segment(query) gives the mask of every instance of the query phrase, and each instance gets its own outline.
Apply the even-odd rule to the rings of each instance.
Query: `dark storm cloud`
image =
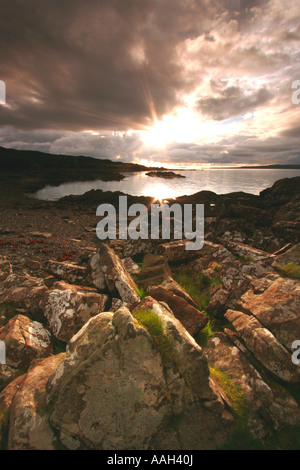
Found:
[[[7,106],[0,106],[0,145],[15,148],[29,148],[57,153],[90,155],[100,158],[121,158],[127,161],[146,159],[169,161],[246,162],[255,162],[264,157],[269,161],[272,151],[275,157],[296,161],[299,157],[298,123],[300,106],[296,109],[291,102],[291,82],[300,78],[300,6],[291,1],[288,8],[283,0],[85,0],[11,0],[1,4],[0,27],[0,79],[7,83]],[[112,131],[137,131],[153,124],[155,116],[159,119],[185,103],[186,96],[194,96],[193,109],[197,119],[223,125],[222,121],[236,119],[243,124],[244,115],[250,112],[254,116],[241,127],[228,130],[229,134],[215,139],[211,142],[177,143],[164,149],[145,148],[138,132],[128,133],[125,137]]]
[[[255,109],[262,105],[271,99],[272,95],[270,91],[265,88],[262,88],[253,93],[246,95],[240,87],[232,86],[224,89],[219,92],[220,96],[216,98],[211,97],[200,99],[197,104],[198,109],[200,109],[204,115],[206,115],[216,120],[224,120]],[[216,88],[215,83],[213,88]]]

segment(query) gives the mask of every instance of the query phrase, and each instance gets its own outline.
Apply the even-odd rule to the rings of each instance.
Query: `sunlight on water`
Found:
[[[203,190],[212,191],[218,194],[224,194],[241,191],[258,195],[260,191],[272,186],[274,182],[280,179],[289,177],[300,176],[300,170],[246,169],[207,169],[191,171],[183,170],[177,172],[186,177],[175,179],[164,179],[156,177],[148,177],[144,172],[140,173],[128,173],[123,181],[104,182],[99,180],[84,182],[65,183],[56,187],[47,186],[35,194],[34,197],[44,200],[56,200],[69,195],[81,195],[90,190],[117,191],[136,196],[150,196],[159,200],[193,194]]]

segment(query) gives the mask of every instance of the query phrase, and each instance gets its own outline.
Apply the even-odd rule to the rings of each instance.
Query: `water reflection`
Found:
[[[204,190],[212,191],[218,194],[226,194],[231,192],[242,191],[248,193],[257,194],[264,189],[271,186],[276,180],[289,177],[300,176],[300,170],[234,169],[206,169],[202,170],[189,171],[183,170],[178,172],[186,178],[170,179],[164,179],[146,176],[146,172],[138,173],[127,173],[125,179],[121,181],[105,182],[99,180],[84,182],[75,182],[65,183],[55,187],[47,186],[35,194],[34,197],[44,200],[56,200],[68,195],[81,195],[93,189],[100,189],[104,191],[119,191],[128,194],[138,196],[150,196],[160,200],[185,195],[189,195]]]

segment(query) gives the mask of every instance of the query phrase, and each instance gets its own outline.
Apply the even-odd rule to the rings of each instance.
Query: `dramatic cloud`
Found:
[[[292,82],[300,79],[300,4],[290,1],[288,6],[283,0],[88,0],[84,2],[77,0],[11,0],[2,6],[0,20],[0,80],[5,80],[7,91],[7,106],[0,105],[0,145],[14,148],[35,149],[56,153],[77,154],[130,161],[184,163],[267,163],[284,158],[286,162],[299,162],[299,129],[300,107],[292,103]]]

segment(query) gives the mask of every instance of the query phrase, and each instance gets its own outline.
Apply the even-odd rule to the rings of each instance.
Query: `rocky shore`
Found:
[[[96,206],[105,202],[117,205],[119,193],[90,192],[82,196],[65,198],[57,202],[47,202],[18,197],[2,199],[0,230],[0,340],[6,344],[6,365],[0,365],[0,440],[2,449],[106,449],[113,450],[130,449],[179,450],[232,448],[300,448],[300,367],[293,342],[300,340],[300,193],[300,177],[278,181],[258,196],[241,193],[221,195],[205,191],[176,199],[179,204],[205,204],[205,245],[200,251],[185,250],[186,240],[150,241],[113,240],[105,244],[96,238]],[[142,202],[150,205],[152,199],[130,197],[128,203]]]

